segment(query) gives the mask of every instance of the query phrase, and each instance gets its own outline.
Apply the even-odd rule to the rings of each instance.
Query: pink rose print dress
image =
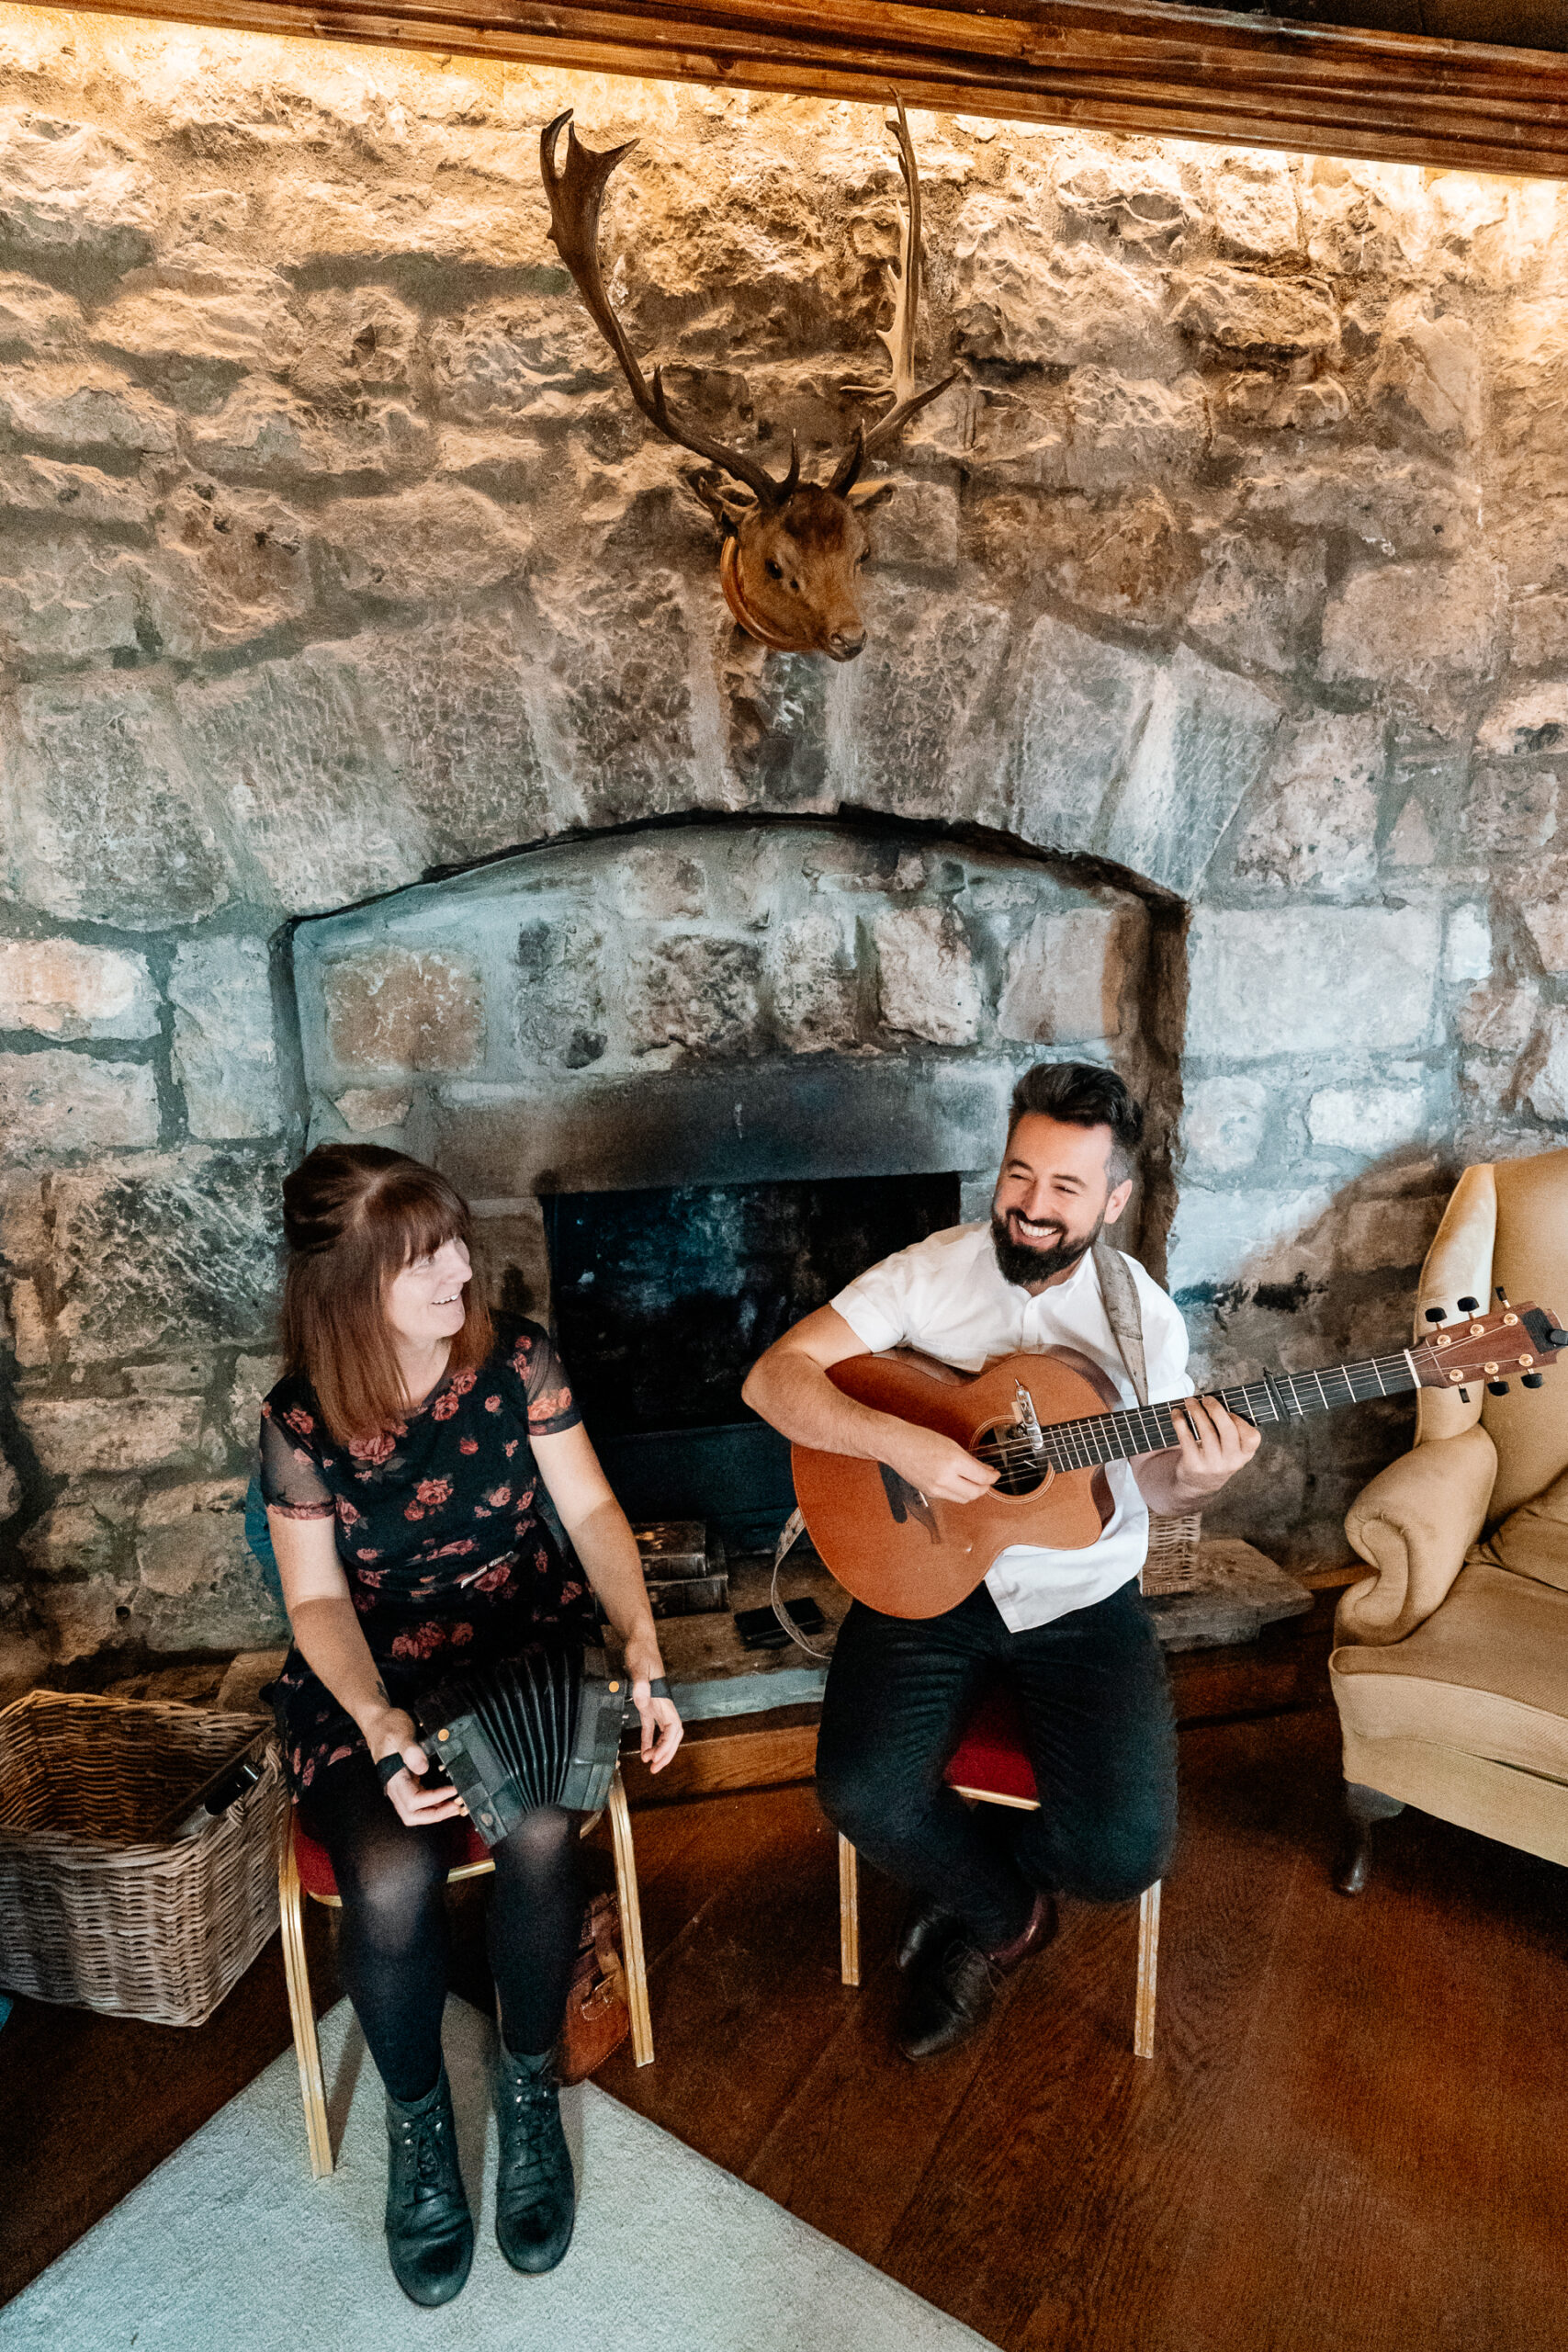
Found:
[[[592,1592],[565,1561],[537,1507],[537,1476],[529,1437],[564,1431],[581,1421],[564,1368],[546,1331],[531,1322],[498,1316],[496,1344],[483,1367],[451,1374],[398,1427],[344,1447],[331,1439],[308,1381],[289,1376],[274,1387],[262,1407],[259,1479],[269,1509],[290,1519],[333,1519],[336,1548],[363,1630],[394,1704],[406,1708],[454,1674],[544,1645],[581,1645],[592,1639],[597,1619]],[[297,1796],[366,1744],[353,1721],[293,1647],[272,1690],[289,1781]]]

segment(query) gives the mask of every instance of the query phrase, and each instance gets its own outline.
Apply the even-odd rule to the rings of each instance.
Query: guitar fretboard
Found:
[[[1266,1374],[1259,1382],[1213,1391],[1235,1416],[1260,1427],[1299,1419],[1357,1403],[1409,1393],[1419,1386],[1408,1352],[1400,1351],[1311,1372]],[[1172,1449],[1179,1443],[1171,1405],[1149,1404],[1044,1427],[1039,1454],[1057,1470],[1066,1472]]]

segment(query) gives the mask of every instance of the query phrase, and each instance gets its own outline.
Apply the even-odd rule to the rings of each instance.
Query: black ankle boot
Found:
[[[496,2237],[505,2257],[513,2269],[533,2274],[549,2271],[561,2260],[570,2244],[575,2218],[575,2187],[570,2159],[560,2121],[553,2054],[515,2057],[502,2045],[496,2084],[500,2147],[497,2184]]]
[[[401,2289],[418,2305],[435,2308],[456,2297],[468,2276],[474,2247],[473,2224],[457,2163],[450,2086],[444,2067],[435,2087],[421,2100],[406,2105],[388,2095],[386,2103],[389,2154],[385,2225],[390,2265]]]

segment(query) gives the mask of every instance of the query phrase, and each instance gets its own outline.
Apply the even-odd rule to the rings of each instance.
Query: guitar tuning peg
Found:
[[[1521,1386],[1533,1389],[1540,1388],[1543,1384],[1543,1376],[1539,1372],[1529,1372],[1521,1376]]]
[[[1471,1400],[1467,1387],[1461,1386],[1457,1393],[1461,1401],[1468,1406]]]
[[[1509,1302],[1503,1285],[1499,1283],[1495,1287],[1495,1295],[1500,1305],[1506,1309],[1509,1307]]]
[[[1496,1396],[1506,1396],[1508,1392],[1508,1382],[1501,1380],[1487,1382],[1488,1393]]]
[[[1473,1314],[1479,1311],[1479,1302],[1474,1296],[1466,1296],[1459,1299],[1457,1303],[1461,1313]]]
[[[1425,1318],[1427,1322],[1435,1325],[1446,1320],[1447,1311],[1439,1306],[1431,1306],[1425,1310]]]

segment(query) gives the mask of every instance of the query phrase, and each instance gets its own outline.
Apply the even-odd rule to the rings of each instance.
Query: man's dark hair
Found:
[[[1131,1175],[1144,1127],[1144,1111],[1116,1072],[1090,1063],[1040,1063],[1024,1073],[1012,1091],[1008,1136],[1024,1115],[1036,1114],[1086,1128],[1103,1125],[1111,1130],[1112,1143],[1109,1168],[1114,1183]]]

